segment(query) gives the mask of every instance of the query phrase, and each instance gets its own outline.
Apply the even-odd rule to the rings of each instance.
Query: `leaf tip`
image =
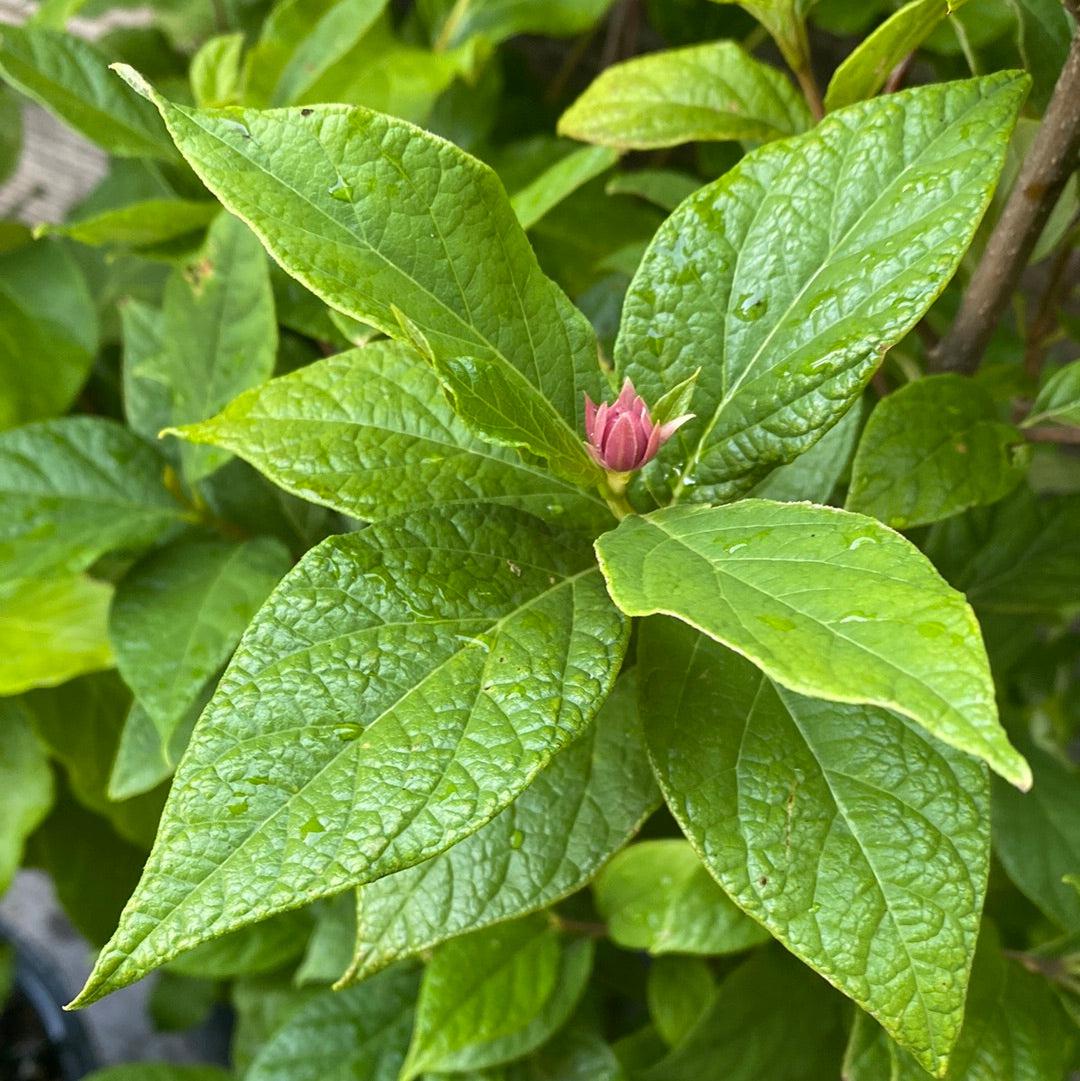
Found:
[[[121,62],[116,62],[109,65],[110,69],[120,76],[128,86],[142,97],[154,102],[156,96],[155,91],[151,85],[136,69],[129,65]]]

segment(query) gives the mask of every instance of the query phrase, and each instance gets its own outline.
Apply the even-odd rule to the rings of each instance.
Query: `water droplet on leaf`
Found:
[[[739,299],[734,311],[736,317],[746,322],[752,322],[758,320],[767,312],[768,306],[767,298],[762,294],[756,293],[752,294],[743,294]]]
[[[328,190],[328,194],[333,198],[339,201],[346,202],[351,202],[353,197],[351,188],[343,178],[339,177],[336,181]]]
[[[351,741],[357,739],[362,730],[360,724],[349,722],[344,722],[335,726],[334,731],[338,738],[345,741]]]
[[[516,850],[521,848],[524,842],[525,837],[523,832],[520,830],[514,830],[511,834],[509,840],[510,847]]]

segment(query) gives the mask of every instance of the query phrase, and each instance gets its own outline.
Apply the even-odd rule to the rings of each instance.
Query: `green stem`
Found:
[[[598,485],[598,489],[612,513],[620,521],[624,518],[635,513],[634,509],[626,498],[626,490],[630,474],[622,473],[605,472],[605,480]]]

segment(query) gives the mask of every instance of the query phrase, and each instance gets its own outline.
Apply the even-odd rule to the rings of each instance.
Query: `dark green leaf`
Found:
[[[6,890],[19,865],[25,840],[34,830],[51,807],[53,800],[53,779],[46,755],[35,734],[30,714],[20,699],[0,697],[0,821],[4,822],[0,835],[0,896]],[[5,1002],[6,996],[0,993],[0,1003]]]
[[[670,955],[656,958],[650,965],[647,986],[647,998],[650,1015],[657,1030],[669,1046],[680,1044],[711,1006],[717,993],[717,985],[707,962],[700,958]]]

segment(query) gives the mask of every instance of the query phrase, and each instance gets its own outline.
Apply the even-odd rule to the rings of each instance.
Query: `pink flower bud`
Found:
[[[624,473],[639,469],[655,457],[661,446],[684,424],[693,418],[694,414],[685,414],[662,424],[657,424],[652,421],[648,407],[636,392],[631,380],[627,377],[616,402],[597,405],[585,394],[587,449],[594,460],[609,472]]]

